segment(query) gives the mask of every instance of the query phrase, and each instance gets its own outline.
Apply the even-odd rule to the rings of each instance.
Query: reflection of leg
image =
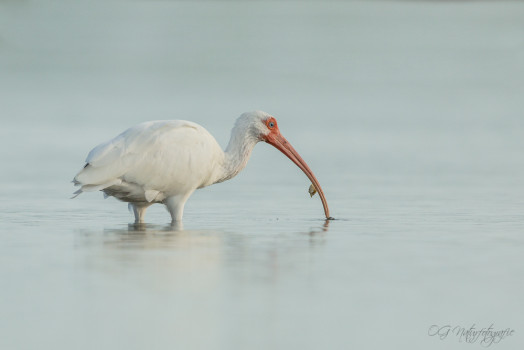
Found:
[[[146,210],[147,209],[149,205],[131,204],[135,218],[135,223],[143,223]]]

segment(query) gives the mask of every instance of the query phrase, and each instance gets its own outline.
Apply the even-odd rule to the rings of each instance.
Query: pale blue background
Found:
[[[0,284],[0,349],[477,349],[481,345],[460,343],[456,337],[441,340],[427,335],[432,324],[516,329],[515,335],[491,347],[495,349],[515,349],[524,347],[524,254],[524,136],[524,3],[516,1],[216,2],[133,1],[75,5],[58,2],[9,1],[0,3]],[[169,215],[160,205],[149,210],[146,230],[134,231],[125,204],[91,193],[70,201],[73,177],[91,148],[139,121],[159,119],[188,119],[202,124],[225,146],[235,118],[246,110],[262,109],[276,116],[282,132],[308,162],[322,184],[335,220],[324,227],[321,202],[307,194],[309,181],[286,157],[265,144],[258,145],[246,170],[231,181],[196,192],[186,206],[185,231],[175,232],[168,227]]]

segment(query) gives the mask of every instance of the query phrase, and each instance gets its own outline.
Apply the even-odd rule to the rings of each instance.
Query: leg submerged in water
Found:
[[[135,223],[144,223],[144,219],[146,210],[149,206],[151,204],[146,205],[136,204],[131,204],[130,202],[129,207],[130,211],[132,208],[135,218]]]
[[[176,221],[180,223],[182,222],[184,207],[187,200],[192,193],[193,192],[183,195],[179,195],[168,197],[164,202],[171,216],[173,225]]]

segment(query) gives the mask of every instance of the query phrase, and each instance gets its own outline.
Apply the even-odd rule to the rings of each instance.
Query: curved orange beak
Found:
[[[321,187],[318,181],[313,173],[306,163],[298,153],[284,137],[280,133],[277,128],[271,132],[263,138],[264,141],[270,144],[279,150],[298,166],[305,174],[313,184],[318,192],[322,202],[326,218],[327,219],[332,219],[329,215],[329,210],[327,202],[325,196]]]

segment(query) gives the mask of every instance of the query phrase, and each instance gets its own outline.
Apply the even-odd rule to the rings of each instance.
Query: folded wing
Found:
[[[86,166],[75,176],[73,183],[82,187],[75,193],[75,197],[83,192],[101,190],[120,199],[130,201],[160,201],[166,197],[187,192],[212,183],[223,159],[223,152],[214,138],[202,127],[192,122],[175,120],[176,121],[159,121],[142,123],[127,130],[113,139],[99,145],[90,152],[86,160]]]

